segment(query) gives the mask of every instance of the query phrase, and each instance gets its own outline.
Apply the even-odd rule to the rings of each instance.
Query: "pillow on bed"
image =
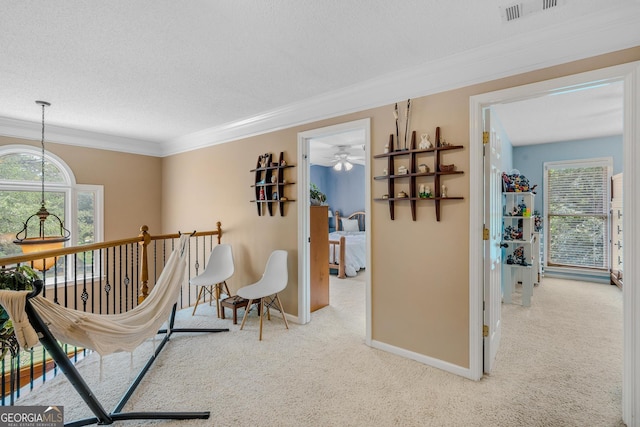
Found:
[[[354,219],[354,220],[345,219],[341,219],[342,223],[342,230],[348,232],[354,232],[360,231],[359,228],[358,220]]]

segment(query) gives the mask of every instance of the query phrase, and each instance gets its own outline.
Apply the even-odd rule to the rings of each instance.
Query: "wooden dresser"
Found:
[[[328,221],[328,206],[310,206],[310,306],[311,312],[315,311],[325,306],[329,305],[329,241],[328,236],[329,232]]]

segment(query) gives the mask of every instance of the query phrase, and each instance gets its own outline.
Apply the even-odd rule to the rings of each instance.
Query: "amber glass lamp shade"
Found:
[[[66,240],[59,237],[45,237],[43,238],[35,237],[22,240],[20,246],[24,254],[28,254],[62,248]],[[56,258],[53,257],[43,259],[33,260],[33,268],[43,272],[49,269],[54,265]]]

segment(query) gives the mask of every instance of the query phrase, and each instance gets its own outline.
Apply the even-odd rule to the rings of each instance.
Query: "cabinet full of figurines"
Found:
[[[539,247],[537,240],[535,218],[533,214],[534,200],[534,194],[530,192],[503,192],[503,231],[502,235],[503,261],[503,302],[512,304],[512,296],[517,284],[522,283],[522,306],[530,306],[534,285],[538,280]]]

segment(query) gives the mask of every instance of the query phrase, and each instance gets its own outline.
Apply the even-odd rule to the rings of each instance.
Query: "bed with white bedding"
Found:
[[[366,241],[364,227],[365,212],[356,212],[350,215],[346,218],[341,218],[337,210],[335,214],[337,231],[329,233],[329,268],[338,270],[338,278],[352,277],[357,275],[359,270],[366,268]]]

